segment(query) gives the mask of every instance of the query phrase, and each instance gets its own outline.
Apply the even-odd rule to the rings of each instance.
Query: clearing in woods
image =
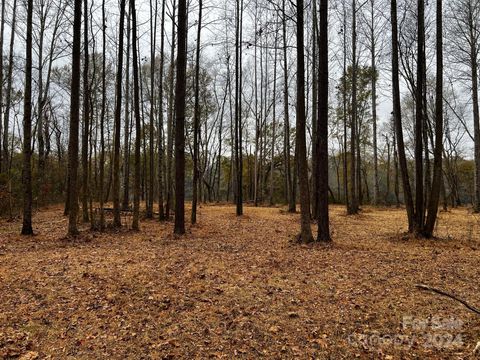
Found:
[[[43,209],[34,215],[36,237],[19,237],[21,221],[0,222],[0,358],[18,357],[33,358],[232,358],[363,358],[469,358],[480,336],[480,318],[452,300],[415,289],[415,284],[423,283],[447,290],[478,306],[480,232],[478,218],[463,208],[440,214],[436,240],[424,241],[402,238],[406,226],[404,210],[366,208],[359,216],[346,217],[344,207],[331,207],[333,246],[303,246],[291,243],[299,228],[298,215],[285,213],[282,209],[247,207],[243,217],[235,218],[233,206],[218,205],[199,208],[199,224],[188,229],[186,237],[176,238],[171,234],[173,224],[142,220],[140,233],[126,231],[101,233],[86,231],[74,242],[65,239],[67,221],[60,206]]]

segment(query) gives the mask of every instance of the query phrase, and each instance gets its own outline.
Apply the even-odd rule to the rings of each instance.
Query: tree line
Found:
[[[422,0],[313,1],[309,3],[263,0],[247,3],[237,0],[187,2],[183,0],[137,2],[101,0],[29,0],[22,4],[2,2],[0,37],[0,182],[1,212],[12,217],[18,211],[23,197],[23,234],[33,234],[32,209],[64,200],[70,235],[78,235],[78,223],[90,223],[93,230],[122,227],[122,213],[132,213],[131,228],[139,230],[141,216],[166,221],[174,218],[174,233],[185,234],[185,201],[191,202],[190,223],[196,224],[199,202],[234,202],[237,216],[243,215],[245,202],[255,206],[285,204],[292,213],[300,204],[301,224],[299,242],[330,241],[328,203],[344,203],[348,214],[356,215],[364,204],[405,206],[409,233],[432,238],[440,202],[445,207],[471,203],[474,211],[480,211],[480,120],[478,98],[479,18],[480,0],[454,0],[444,8],[441,0],[427,4]],[[311,230],[312,219],[317,223],[318,234],[314,237]]]

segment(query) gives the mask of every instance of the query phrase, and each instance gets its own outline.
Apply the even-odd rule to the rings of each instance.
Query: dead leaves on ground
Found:
[[[416,357],[423,358],[464,358],[472,353],[480,328],[478,319],[449,302],[415,291],[413,283],[425,282],[455,291],[474,301],[478,298],[478,266],[479,224],[463,209],[442,213],[437,231],[441,238],[454,240],[435,242],[391,240],[405,228],[405,215],[402,210],[369,209],[360,216],[347,217],[342,207],[332,207],[332,227],[335,233],[333,246],[297,245],[289,242],[298,232],[298,215],[286,213],[277,208],[245,208],[247,215],[237,218],[232,206],[203,206],[199,212],[199,222],[183,237],[171,236],[172,224],[144,220],[141,232],[109,231],[103,234],[84,230],[80,241],[64,241],[66,221],[59,206],[37,212],[35,219],[37,237],[27,238],[18,237],[19,222],[0,222],[0,358],[34,359],[39,358],[232,358],[374,358],[395,359]],[[350,341],[354,335],[377,336],[396,334],[412,336],[416,333],[401,327],[403,316],[430,317],[433,315],[460,317],[466,324],[461,330],[464,342],[462,347],[437,350],[425,347],[418,341],[409,348],[390,346],[368,346]]]

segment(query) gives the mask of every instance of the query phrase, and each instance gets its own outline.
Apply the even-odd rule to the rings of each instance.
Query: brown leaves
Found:
[[[458,210],[443,215],[439,226],[440,236],[449,234],[457,239],[437,242],[402,242],[391,239],[406,225],[402,210],[372,210],[357,217],[345,217],[343,207],[332,207],[332,226],[336,229],[333,247],[301,246],[287,242],[299,231],[298,215],[283,214],[277,209],[246,207],[247,216],[237,218],[231,206],[204,206],[200,211],[197,225],[184,237],[173,238],[171,225],[145,220],[141,232],[91,233],[84,229],[83,237],[91,241],[62,242],[66,224],[59,207],[40,212],[35,218],[38,236],[30,240],[18,237],[18,224],[0,223],[0,260],[0,358],[26,356],[71,358],[135,358],[140,354],[152,358],[238,357],[243,358],[408,358],[411,353],[391,347],[378,352],[369,348],[352,346],[348,341],[351,334],[387,334],[400,332],[403,315],[427,316],[437,312],[447,317],[459,310],[449,304],[415,292],[410,285],[421,281],[436,285],[448,282],[450,288],[474,299],[478,291],[477,255],[472,249],[472,243],[480,241],[477,224],[468,239],[463,240],[471,220],[464,210]],[[445,350],[445,357],[467,357],[478,339],[480,324],[462,313],[469,326],[462,330],[467,346],[452,352]],[[416,343],[415,357],[435,358],[436,354]]]

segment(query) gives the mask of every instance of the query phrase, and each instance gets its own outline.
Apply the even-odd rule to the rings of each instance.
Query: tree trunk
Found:
[[[175,194],[175,220],[174,233],[180,235],[185,234],[185,216],[184,212],[185,190],[185,121],[186,89],[186,69],[187,47],[187,17],[186,0],[179,0],[178,13],[178,41],[176,79],[175,98]]]
[[[356,5],[356,0],[352,0],[352,86],[351,113],[351,128],[350,151],[350,191],[351,199],[349,204],[348,213],[350,215],[357,214],[359,209],[357,183],[358,179],[357,166],[359,166],[355,154],[357,150],[356,144],[357,138],[357,56],[356,52],[357,44],[356,13],[357,12]]]
[[[428,238],[432,236],[437,216],[440,195],[442,188],[443,181],[442,174],[443,138],[443,27],[442,4],[442,0],[437,0],[436,21],[436,53],[436,93],[435,116],[435,138],[434,161],[434,171],[430,197],[429,196],[428,213],[424,230],[424,236]]]
[[[202,0],[199,0],[199,13],[197,33],[196,58],[195,72],[194,119],[193,133],[194,137],[193,160],[193,193],[192,200],[191,221],[192,225],[196,223],[198,194],[199,180],[199,143],[200,121],[200,98],[199,100],[200,84],[199,80],[200,74],[200,61],[201,37],[202,15],[202,9],[203,7]]]
[[[164,191],[163,186],[163,157],[164,153],[163,144],[163,136],[164,110],[163,103],[164,89],[163,85],[164,65],[164,55],[165,33],[164,35],[165,27],[165,15],[166,1],[162,1],[162,11],[161,30],[161,34],[160,57],[161,55],[159,74],[160,72],[159,89],[158,95],[159,113],[158,138],[158,198],[159,220],[164,221],[165,220],[164,205],[164,199],[163,195]]]
[[[404,196],[407,213],[409,231],[413,231],[414,219],[414,208],[406,158],[401,113],[400,87],[399,82],[399,54],[398,31],[397,8],[397,4],[396,0],[391,0],[392,41],[392,77],[393,99],[393,113],[395,125],[395,129],[400,170],[401,174]]]
[[[137,41],[137,34],[136,13],[135,0],[130,0],[130,5],[132,24],[132,44],[134,85],[134,104],[135,126],[136,133],[135,134],[135,163],[134,186],[134,198],[132,226],[133,230],[139,231],[140,194],[140,184],[141,180],[140,175],[141,157],[140,153],[141,141],[141,123],[140,102],[139,79],[139,73]]]
[[[304,5],[303,0],[297,0],[296,4],[297,14],[297,68],[297,95],[296,118],[296,138],[298,182],[300,195],[301,225],[301,231],[298,241],[308,243],[314,240],[311,232],[310,215],[310,201],[308,181],[308,171],[306,147],[305,90],[305,75],[304,52]]]
[[[317,241],[326,242],[331,241],[329,225],[329,202],[328,197],[329,189],[328,178],[329,180],[328,151],[328,78],[329,80],[328,65],[328,0],[321,0],[320,5],[320,21],[319,44],[318,81],[318,119],[317,132],[318,136],[317,143],[317,161],[316,176],[318,179],[318,228]]]
[[[68,209],[69,218],[68,235],[73,236],[78,234],[77,224],[78,204],[77,187],[79,135],[80,107],[81,59],[81,33],[82,11],[82,0],[75,0],[74,7],[73,39],[72,54],[72,69],[71,92],[70,125],[69,133],[70,135],[68,153],[68,172],[69,186],[68,197],[69,211]]]
[[[122,96],[122,82],[124,42],[125,5],[126,0],[120,0],[120,12],[119,35],[118,56],[117,63],[116,86],[114,125],[114,152],[113,175],[113,200],[114,216],[113,227],[121,227],[120,206],[120,136],[121,118]]]
[[[89,74],[89,51],[88,20],[88,0],[84,0],[84,42],[83,83],[83,126],[82,149],[82,216],[83,222],[89,222],[88,205],[89,190],[88,179],[88,146],[90,114],[89,111],[89,86],[88,82]]]
[[[242,103],[241,99],[242,95],[241,74],[241,68],[242,64],[241,57],[241,48],[242,24],[243,0],[236,0],[236,45],[235,58],[236,62],[235,69],[235,142],[236,176],[236,185],[237,189],[236,196],[236,215],[239,216],[243,215],[243,160],[242,155],[243,151],[242,144],[242,108],[241,110]]]
[[[415,150],[414,148],[415,163],[415,225],[414,229],[417,234],[421,234],[423,230],[424,220],[424,181],[423,146],[424,107],[424,98],[423,94],[424,80],[425,48],[425,36],[424,13],[424,0],[417,0],[418,22],[417,35],[418,39],[417,54],[417,73],[416,96],[416,111],[414,132],[415,134]]]

